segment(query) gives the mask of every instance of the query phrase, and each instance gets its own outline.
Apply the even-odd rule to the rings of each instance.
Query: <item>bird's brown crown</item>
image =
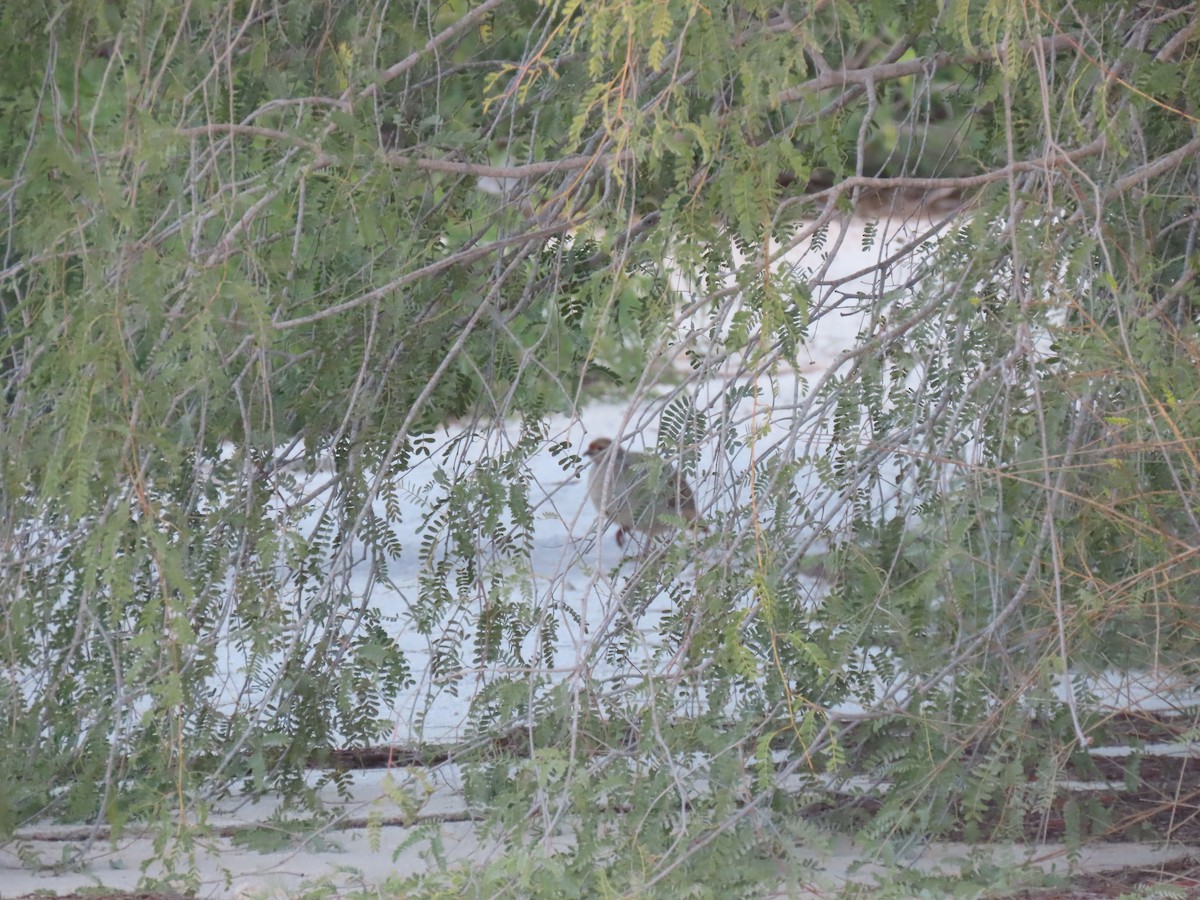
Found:
[[[612,442],[610,438],[604,437],[594,439],[590,442],[584,455],[590,459],[594,459],[599,455],[603,453],[611,446]]]

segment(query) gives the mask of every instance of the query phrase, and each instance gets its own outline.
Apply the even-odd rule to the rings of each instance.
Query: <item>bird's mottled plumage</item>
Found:
[[[698,520],[698,512],[693,491],[674,466],[653,455],[624,450],[607,438],[597,438],[590,443],[584,455],[592,461],[588,486],[589,496],[602,515],[618,523],[617,542],[623,548],[625,535],[635,530],[652,536],[675,527],[670,519]]]

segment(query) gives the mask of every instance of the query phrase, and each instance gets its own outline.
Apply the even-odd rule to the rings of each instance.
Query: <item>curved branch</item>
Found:
[[[368,86],[363,92],[364,96],[374,95],[377,85],[388,83],[414,67],[420,58],[474,25],[508,0],[486,0],[482,4],[427,41],[423,47],[410,53],[409,56],[385,70],[375,84]]]
[[[502,166],[438,159],[408,157],[393,153],[387,155],[387,162],[401,167],[421,169],[425,171],[451,173],[471,176],[515,179],[533,177],[576,169],[588,168],[594,165],[608,165],[631,161],[635,158],[631,150],[607,154],[569,156],[556,160],[511,166]]]
[[[1135,170],[1112,185],[1106,193],[1106,197],[1111,199],[1123,193],[1138,184],[1177,167],[1187,158],[1200,154],[1200,138],[1195,138],[1175,150]]]
[[[951,65],[972,65],[984,62],[1004,61],[1010,52],[1000,46],[994,50],[966,55],[961,55],[944,52],[917,59],[874,65],[856,69],[845,69],[823,72],[803,83],[782,91],[779,96],[780,103],[797,101],[808,93],[854,84],[860,85],[930,72]],[[1078,40],[1075,35],[1061,34],[1026,44],[1018,45],[1017,51],[1024,51],[1040,45],[1043,52],[1053,54],[1078,48]]]
[[[466,264],[485,257],[505,248],[552,237],[577,226],[577,222],[563,222],[536,231],[497,240],[482,246],[465,249],[392,280],[386,284],[352,299],[309,315],[272,323],[273,329],[283,330],[309,324],[344,313],[381,298],[389,293],[425,278],[434,276],[456,265]]]
[[[857,186],[883,190],[903,188],[915,188],[925,190],[933,190],[942,188],[965,189],[982,187],[1021,173],[1050,171],[1068,162],[1075,162],[1102,153],[1108,144],[1105,136],[1101,135],[1089,143],[1069,152],[1053,151],[1039,158],[1017,161],[1010,164],[978,175],[954,177],[914,177],[903,176],[889,177],[851,176],[826,189],[805,195],[805,200],[830,198],[834,199]],[[1200,142],[1193,141],[1182,150]]]

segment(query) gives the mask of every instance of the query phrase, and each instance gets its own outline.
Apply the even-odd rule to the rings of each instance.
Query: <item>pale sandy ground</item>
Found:
[[[404,771],[359,773],[354,780],[354,801],[345,806],[348,825],[318,834],[312,845],[266,854],[236,846],[227,837],[215,838],[196,848],[196,870],[200,879],[199,898],[288,898],[319,885],[348,890],[381,888],[389,877],[427,871],[431,865],[424,839],[406,848],[414,829],[394,823],[404,815],[380,785],[384,778],[403,783]],[[1065,847],[1055,844],[1024,847],[1013,845],[972,846],[945,842],[904,851],[897,863],[929,873],[954,875],[970,861],[985,859],[1008,869],[1028,864],[1049,872],[1097,872],[1131,866],[1155,866],[1189,855],[1190,848],[1175,845],[1166,848],[1130,843],[1101,844],[1079,851],[1069,866]],[[67,873],[33,872],[22,869],[12,846],[0,850],[0,897],[9,898],[37,892],[63,893],[101,887],[128,891],[137,888],[143,865],[150,863],[149,874],[162,873],[154,861],[151,838],[125,838],[115,847],[100,839],[90,852],[87,870]],[[503,848],[476,838],[474,823],[466,821],[460,796],[451,787],[440,786],[420,814],[427,820],[436,816],[448,862],[469,861],[473,867],[484,864]],[[821,869],[803,884],[781,886],[787,897],[821,897],[833,895],[850,882],[870,884],[876,876],[886,876],[887,867],[865,862],[862,850],[844,839],[823,855],[813,854]],[[50,839],[53,834],[68,838],[76,829],[39,829],[40,838],[20,842],[22,850],[52,864],[72,842]],[[216,815],[210,821],[214,827],[247,825],[264,819],[270,808],[262,806],[233,815]],[[363,824],[369,815],[384,823],[373,829]]]
[[[424,839],[405,848],[415,829],[398,824],[405,814],[389,797],[411,779],[404,770],[359,772],[353,779],[353,799],[345,805],[343,824],[315,836],[311,845],[277,852],[262,853],[235,846],[229,837],[215,838],[196,848],[196,870],[200,879],[199,898],[289,898],[303,889],[323,885],[347,890],[379,888],[390,877],[427,871],[432,866]],[[1177,845],[1164,848],[1132,843],[1101,844],[1079,851],[1069,866],[1066,849],[1058,844],[973,846],[943,842],[902,851],[897,864],[929,873],[954,875],[971,861],[988,860],[1007,869],[1028,864],[1052,873],[1111,870],[1131,866],[1156,866],[1191,854],[1193,849]],[[118,890],[135,890],[147,862],[150,874],[162,874],[154,859],[151,838],[123,838],[115,847],[100,839],[89,853],[87,871],[56,873],[23,871],[12,846],[0,850],[0,897],[9,898],[37,892],[63,893],[101,887]],[[425,822],[437,820],[448,861],[482,865],[503,849],[494,843],[478,840],[460,796],[451,783],[454,774],[443,771],[420,815]],[[883,865],[865,862],[862,850],[847,840],[835,840],[832,851],[813,855],[821,868],[806,883],[782,887],[788,897],[823,897],[836,893],[850,882],[867,883],[889,871]],[[73,841],[61,840],[76,835],[80,829],[48,827],[38,831],[39,838],[20,842],[23,854],[33,853],[51,865]],[[258,804],[254,808],[213,816],[209,823],[217,830],[265,821],[272,805]],[[373,828],[364,824],[369,817],[383,823]],[[330,789],[326,799],[336,800]]]
[[[347,889],[377,886],[390,876],[426,871],[426,841],[404,846],[415,832],[383,785],[406,785],[422,791],[421,820],[439,827],[449,860],[484,861],[504,848],[478,841],[450,767],[433,772],[358,772],[353,777],[354,801],[345,805],[343,821],[303,847],[264,854],[236,846],[229,835],[237,828],[267,821],[271,804],[225,805],[208,822],[219,835],[195,848],[194,868],[201,878],[199,897],[288,897],[320,880]],[[593,657],[615,584],[606,572],[620,559],[611,531],[599,537],[582,480],[567,476],[548,455],[535,467],[535,484],[543,491],[532,562],[534,581],[545,596],[573,604],[586,627],[564,621],[556,648],[564,678],[569,676],[573,661]],[[161,875],[149,836],[124,835],[114,847],[102,831],[88,848],[80,871],[29,870],[22,863],[35,859],[48,868],[78,847],[86,830],[46,825],[22,830],[20,839],[0,848],[0,899],[42,891],[60,893],[89,888],[135,889],[143,875]],[[497,672],[470,672],[457,698],[439,689],[425,673],[435,636],[420,636],[405,623],[408,598],[416,591],[420,565],[412,559],[388,571],[394,588],[374,590],[370,600],[392,616],[394,633],[417,672],[417,685],[395,703],[396,737],[403,742],[420,732],[427,740],[452,740],[462,732],[471,695]],[[787,430],[790,405],[853,343],[862,318],[839,312],[824,319],[814,334],[799,370],[769,381],[774,395],[754,411],[767,426],[764,440]],[[1029,863],[1062,873],[1068,868],[1064,848],[1054,845],[973,847],[942,843],[910,851],[900,862],[929,871],[955,872],[965,859],[986,854],[997,864],[1009,867]],[[550,437],[581,448],[592,437],[635,429],[642,411],[631,412],[625,402],[592,403],[579,417],[560,417],[550,422]],[[1088,871],[1165,862],[1190,852],[1179,846],[1162,849],[1143,844],[1106,844],[1082,851],[1073,860],[1075,870]],[[784,886],[790,896],[825,896],[845,885],[852,867],[865,861],[861,850],[844,841],[820,859],[820,873],[807,885]],[[880,250],[864,246],[862,225],[851,225],[838,245],[838,232],[831,234],[827,247],[838,246],[831,274],[845,277],[865,268]],[[633,653],[650,663],[658,650],[655,607],[641,621],[642,646]],[[1116,705],[1145,705],[1115,688]],[[860,867],[852,877],[861,883],[882,867]],[[798,264],[811,272],[821,263],[812,253]],[[651,430],[634,438],[633,447],[654,442]],[[1191,746],[1162,748],[1163,752],[1192,754]],[[418,545],[414,532],[400,534],[408,547]],[[415,492],[420,469],[407,475]],[[821,302],[838,302],[839,294],[830,293]],[[653,407],[653,392],[647,392],[645,408]],[[849,282],[840,291],[852,294],[856,284]],[[411,530],[419,516],[405,517]],[[235,674],[230,677],[231,691],[239,684]],[[230,672],[237,673],[237,660],[230,660]],[[367,828],[367,818],[384,824]],[[501,427],[495,439],[506,440]]]

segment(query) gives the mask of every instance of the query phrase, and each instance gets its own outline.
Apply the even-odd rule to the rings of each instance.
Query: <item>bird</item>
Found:
[[[625,536],[631,532],[641,532],[651,536],[667,531],[676,526],[672,519],[698,523],[699,515],[693,490],[675,467],[659,457],[650,454],[624,450],[604,436],[591,441],[584,455],[592,462],[588,482],[588,493],[597,510],[604,516],[618,523],[617,544],[623,549]]]

